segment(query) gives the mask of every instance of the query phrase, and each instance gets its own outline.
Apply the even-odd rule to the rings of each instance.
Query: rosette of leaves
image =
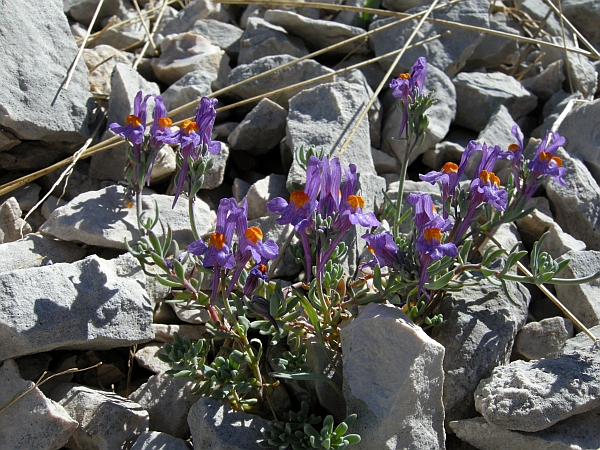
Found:
[[[271,448],[299,450],[304,449],[344,449],[350,445],[359,443],[361,439],[358,434],[345,434],[356,419],[355,414],[349,416],[334,428],[334,421],[333,416],[329,415],[323,420],[320,433],[313,425],[321,424],[321,417],[309,413],[309,405],[304,400],[301,405],[301,409],[298,413],[290,412],[290,421],[285,423],[275,420],[269,422],[269,429],[263,432],[265,439],[258,444],[262,448]]]

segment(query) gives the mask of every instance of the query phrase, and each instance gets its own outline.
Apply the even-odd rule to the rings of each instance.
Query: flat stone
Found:
[[[519,354],[530,360],[547,359],[551,359],[558,356],[567,339],[573,337],[573,325],[570,320],[560,317],[554,317],[541,320],[538,322],[531,322],[525,325],[517,335],[515,341],[513,350]]]
[[[190,72],[201,69],[211,73],[217,74],[219,78],[226,78],[230,70],[229,58],[224,51],[203,36],[189,32],[166,36],[161,43],[161,56],[152,60],[152,68],[157,78],[168,85],[177,82],[181,77]]]
[[[547,429],[533,433],[529,433],[507,430],[488,423],[482,417],[450,422],[451,429],[462,441],[467,442],[479,449],[488,450],[504,450],[508,448],[526,448],[530,450],[559,450],[592,449],[600,447],[600,437],[597,431],[600,426],[600,417],[592,411],[569,418]]]
[[[156,31],[164,36],[172,34],[184,33],[190,30],[198,20],[209,19],[219,20],[223,22],[229,22],[227,13],[221,8],[221,4],[212,2],[211,0],[193,0],[186,5],[186,7],[177,12],[176,16],[161,23]]]
[[[248,219],[250,220],[274,214],[267,210],[266,203],[272,199],[277,197],[281,197],[289,201],[289,193],[286,187],[286,177],[282,175],[272,174],[253,184],[249,189],[246,195],[248,206]]]
[[[285,54],[295,57],[302,57],[308,55],[309,52],[301,38],[289,35],[287,31],[282,27],[272,24],[261,18],[255,17],[250,17],[248,21],[240,43],[240,53],[238,59],[238,65],[248,64],[260,58],[267,56],[272,56]]]
[[[560,351],[560,355],[577,354],[581,353],[583,351],[587,351],[594,345],[589,336],[585,333],[581,331],[575,336],[567,340],[565,344]],[[596,325],[596,326],[589,328],[590,333],[597,338],[600,338],[600,325]]]
[[[173,335],[176,332],[183,336],[187,336],[191,341],[196,341],[204,337],[207,332],[205,327],[196,325],[187,325],[183,324],[179,325],[163,324],[158,324],[154,323],[153,327],[155,335],[155,341],[165,343],[173,343],[174,339]]]
[[[362,442],[356,445],[357,449],[391,448],[416,448],[445,449],[444,417],[442,399],[444,348],[430,338],[397,307],[372,303],[366,306],[355,320],[341,330],[343,352],[343,389],[348,411],[357,414],[357,419],[350,431],[361,434]],[[393,361],[394,376],[390,376],[389,361]]]
[[[91,90],[95,94],[110,96],[111,91],[111,75],[117,63],[130,64],[133,62],[130,54],[120,51],[115,48],[108,45],[97,45],[91,49],[84,49],[83,57],[87,67],[90,72],[88,78]]]
[[[541,431],[567,418],[590,411],[600,406],[600,350],[596,347],[578,354],[564,355],[558,358],[527,362],[523,361],[515,361],[505,366],[498,366],[492,373],[491,377],[481,381],[475,393],[475,402],[477,410],[483,415],[486,421],[504,429],[532,432]]]
[[[225,51],[230,56],[237,56],[240,51],[240,41],[244,31],[240,28],[234,25],[213,19],[200,19],[195,22],[189,31],[193,33],[202,35],[208,39],[213,45],[216,45]]]
[[[244,120],[234,129],[227,139],[233,150],[243,150],[255,156],[263,154],[276,147],[286,134],[286,125],[287,111],[276,103],[266,98],[260,101],[246,116]]]
[[[195,382],[186,378],[176,378],[163,373],[151,376],[147,382],[129,396],[130,400],[136,402],[149,413],[149,428],[154,431],[160,431],[178,438],[189,438],[190,430],[187,420],[188,414],[191,408],[198,399],[192,392]]]
[[[191,408],[188,418],[189,425],[195,450],[205,450],[209,449],[220,450],[254,450],[257,446],[257,442],[263,439],[262,432],[268,426],[268,422],[264,419],[257,416],[233,410],[222,402],[211,398],[200,398]]]
[[[212,84],[217,80],[218,75],[203,69],[199,69],[187,73],[163,92],[162,96],[167,111],[171,111],[184,105],[195,101],[204,96],[209,96],[212,92]],[[171,116],[174,121],[185,119],[195,114],[194,105],[186,110]]]
[[[152,339],[152,309],[144,288],[144,275],[137,261],[128,255],[112,260],[104,260],[94,255],[83,260],[70,264],[63,263],[2,273],[0,277],[5,288],[2,293],[2,303],[7,308],[0,310],[0,321],[4,344],[0,351],[0,360],[57,349],[76,349],[101,350],[138,344]]]
[[[459,164],[465,149],[459,144],[448,141],[443,141],[435,145],[435,148],[427,151],[423,154],[422,161],[424,164],[437,171],[441,170],[441,169],[446,162],[452,162]]]
[[[4,272],[35,267],[39,267],[45,265],[59,263],[71,263],[83,259],[86,255],[86,250],[75,244],[45,237],[39,234],[28,234],[24,238],[14,242],[4,244],[0,246],[0,272]]]
[[[100,0],[75,1],[68,10],[70,16],[77,21],[82,23],[87,26],[91,21],[95,12],[95,10]],[[99,23],[104,19],[115,15],[123,17],[128,12],[122,0],[108,0],[103,3],[98,14],[97,23]]]
[[[33,8],[27,0],[16,0],[3,3],[0,7],[0,27],[2,31],[0,42],[4,57],[0,72],[0,126],[21,139],[83,143],[89,135],[88,124],[89,113],[93,103],[87,78],[88,74],[83,60],[77,64],[67,91],[62,89],[62,85],[78,50],[71,33],[67,19],[63,12],[63,2],[59,0],[48,0]]]
[[[515,120],[519,119],[535,109],[537,102],[537,97],[529,92],[517,81],[512,77],[499,72],[489,73],[463,73],[457,75],[453,80],[456,90],[456,98],[457,106],[455,124],[477,131],[484,129],[493,113],[497,110],[500,105],[504,105]]]
[[[291,34],[300,37],[306,44],[310,51],[314,51],[328,47],[346,40],[366,33],[364,29],[331,21],[312,19],[290,11],[284,11],[276,9],[271,9],[266,12],[264,17],[266,21],[284,28]],[[329,52],[332,56],[345,56],[348,52],[363,54],[369,53],[369,49],[366,43],[366,39],[359,39],[334,49]]]
[[[50,218],[39,230],[43,233],[63,240],[125,250],[125,240],[131,244],[139,238],[135,209],[125,207],[123,199],[125,189],[121,186],[112,186],[98,191],[87,192],[77,197],[66,205],[54,210]],[[143,196],[143,210],[152,217],[154,213],[155,201],[158,205],[161,221],[171,227],[174,238],[180,246],[185,246],[194,240],[189,224],[187,200],[182,197],[172,209],[173,197],[156,194]],[[207,204],[199,199],[195,199],[196,221],[199,234],[203,235],[211,230],[215,219],[215,213],[210,210]],[[153,230],[160,236],[160,227]]]
[[[64,383],[53,390],[52,397],[80,424],[70,438],[67,447],[78,449],[112,449],[129,448],[136,440],[141,433],[148,430],[149,417],[147,413],[140,405],[113,393],[97,390],[71,383]]]
[[[14,398],[26,391],[30,391],[2,412],[0,416],[0,447],[4,449],[26,449],[53,450],[58,449],[65,445],[78,425],[61,405],[45,397],[37,387],[33,389],[34,383],[23,379],[20,374],[17,364],[11,359],[7,359],[0,368],[0,382],[2,386],[0,393],[0,404],[3,408]]]
[[[153,431],[148,431],[140,434],[140,435],[131,449],[132,450],[190,450],[190,448],[185,440],[176,438],[164,433]]]
[[[507,286],[510,294],[510,298],[498,287],[492,285],[488,282],[482,282],[477,286],[472,286],[447,296],[442,300],[439,311],[444,316],[444,322],[432,330],[432,338],[444,346],[446,352],[444,360],[444,405],[446,422],[475,416],[475,405],[473,395],[480,381],[484,378],[489,377],[495,367],[509,363],[512,348],[516,334],[525,324],[530,296],[529,291],[521,284],[509,282]]]
[[[600,32],[598,29],[597,25],[600,20],[600,5],[592,0],[574,1],[576,0],[566,0],[562,5],[562,11],[565,16],[587,39],[591,40],[598,50],[600,47]]]
[[[440,38],[406,51],[403,57],[394,70],[395,74],[409,72],[412,65],[419,57],[424,56],[430,64],[434,65],[451,77],[458,73],[475,50],[483,38],[481,33],[454,27],[446,27],[426,21],[421,27],[411,43],[415,43],[441,34]],[[489,2],[485,0],[475,0],[477,1],[462,2],[455,4],[448,8],[433,11],[429,17],[486,28],[490,27],[489,14]],[[388,28],[382,32],[371,35],[369,41],[377,57],[401,49],[416,27],[418,20],[403,22],[400,26]],[[398,20],[397,18],[387,18],[373,21],[369,27],[371,31]],[[388,70],[396,56],[392,56],[378,62],[384,70]],[[424,9],[423,5],[408,11],[414,13]],[[450,30],[451,34],[445,34],[446,30]]]
[[[541,245],[540,250],[546,252],[555,259],[571,251],[577,251],[577,252],[586,250],[587,246],[583,241],[576,239],[567,233],[566,234],[558,224],[553,223],[549,229],[550,233]]]
[[[10,197],[0,205],[0,243],[5,243],[17,241],[27,234],[32,232],[31,226],[21,218],[22,213],[18,203],[14,197]]]
[[[11,133],[6,131],[0,131],[0,152],[7,151],[22,142]]]
[[[156,374],[163,373],[171,369],[171,365],[160,360],[157,356],[160,353],[164,353],[162,344],[149,343],[140,348],[135,354],[135,359],[140,366]]]
[[[109,45],[118,49],[125,49],[133,47],[146,38],[146,34],[143,26],[139,19],[137,12],[133,10],[130,10],[121,17],[113,17],[107,20],[115,19],[115,25],[119,24],[125,20],[134,19],[134,21],[118,28],[108,28],[90,45]],[[146,19],[145,21],[147,28],[151,30],[150,21]],[[153,48],[149,46],[148,53],[153,53]]]
[[[375,148],[371,148],[371,153],[377,174],[387,173],[392,172],[398,172],[399,170],[398,164],[395,158],[384,152]]]
[[[557,60],[549,65],[539,74],[525,79],[521,82],[523,86],[543,100],[549,100],[556,92],[560,91],[565,80],[564,65],[565,64],[563,60]]]

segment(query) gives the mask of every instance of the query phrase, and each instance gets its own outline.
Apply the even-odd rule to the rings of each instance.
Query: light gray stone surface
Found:
[[[534,110],[537,104],[537,97],[529,92],[513,77],[499,72],[487,73],[463,73],[457,75],[453,80],[456,90],[456,100],[457,104],[455,124],[477,131],[483,130],[488,123],[490,118],[500,105],[505,105],[512,117],[516,120]]]
[[[3,286],[1,302],[4,306],[0,313],[1,332],[3,345],[0,349],[0,360],[56,349],[95,349],[99,350],[131,345],[153,339],[151,304],[144,289],[144,276],[138,263],[129,255],[113,260],[104,260],[94,255],[81,261],[70,264],[61,263],[50,266],[19,270],[0,274],[0,279]]]
[[[268,422],[264,419],[257,416],[232,410],[221,401],[209,398],[200,398],[191,408],[188,418],[189,425],[195,450],[254,450],[257,446],[257,442],[263,439],[262,432],[268,426]]]
[[[564,355],[554,359],[545,359],[537,361],[515,361],[505,366],[495,368],[490,377],[481,381],[475,393],[475,402],[477,410],[483,415],[487,422],[505,429],[532,432],[543,430],[569,417],[590,411],[600,406],[600,350],[597,346],[587,351],[581,351],[577,354]]]
[[[184,440],[173,437],[167,434],[154,431],[142,432],[131,449],[132,450],[190,450],[190,448]]]
[[[424,92],[435,92],[436,103],[426,113],[429,119],[429,123],[423,144],[408,158],[411,163],[420,155],[431,149],[445,137],[456,114],[457,102],[456,91],[451,80],[440,70],[428,62],[427,69],[427,75]],[[397,140],[403,115],[403,111],[397,107],[398,99],[391,99],[391,91],[386,95],[391,101],[385,102],[384,110],[388,110],[393,104],[393,110],[386,118],[383,125],[382,134],[383,140],[381,148],[395,155],[402,161],[406,146],[406,140]]]
[[[70,438],[66,448],[81,449],[113,449],[130,448],[140,434],[148,429],[148,414],[140,405],[113,393],[98,390],[72,383],[64,383],[53,390],[51,396],[80,424]]]
[[[555,155],[562,159],[562,165],[566,170],[565,179],[566,187],[555,182],[549,177],[544,184],[547,196],[553,206],[555,213],[555,219],[562,229],[577,239],[584,241],[588,249],[595,250],[600,250],[600,188],[583,162],[576,158],[572,157],[560,147]],[[567,141],[567,148],[574,148],[576,144]]]
[[[494,368],[508,363],[515,337],[526,321],[530,294],[524,286],[516,283],[507,283],[511,298],[507,297],[501,289],[485,281],[478,286],[473,286],[447,296],[442,300],[439,311],[444,317],[444,322],[432,330],[432,338],[444,346],[446,352],[444,360],[444,402],[446,422],[475,416],[474,392],[480,380],[489,376]]]
[[[445,449],[444,417],[442,399],[444,348],[430,338],[395,306],[372,303],[366,306],[355,320],[341,330],[344,375],[343,389],[348,411],[359,415],[350,432],[359,433],[362,439],[355,449],[373,449],[378,448],[399,449],[403,448],[418,449],[422,448],[435,449]]]
[[[91,21],[95,12],[95,10],[100,0],[75,1],[68,10],[70,16],[77,21],[87,26]],[[124,4],[123,0],[106,0],[103,4],[98,14],[97,23],[104,19],[114,15],[122,17],[127,13],[127,9]]]
[[[4,272],[21,269],[36,267],[53,263],[71,263],[83,259],[86,255],[86,250],[75,244],[45,237],[39,234],[29,234],[23,238],[14,242],[5,244],[0,246],[0,272]]]
[[[40,195],[41,188],[38,184],[34,183],[28,183],[13,190],[7,194],[0,197],[0,204],[7,200],[8,198],[13,197],[16,199],[18,204],[21,211],[29,211],[35,206],[39,199]]]
[[[186,32],[190,30],[198,20],[209,19],[213,19],[228,22],[228,14],[221,9],[221,4],[212,2],[211,0],[193,0],[187,4],[185,8],[181,9],[171,20],[166,20],[160,24],[157,31],[164,36]]]
[[[600,435],[597,430],[600,429],[600,417],[594,411],[569,418],[547,429],[534,433],[529,433],[507,430],[488,423],[481,417],[451,422],[450,426],[455,434],[462,440],[481,450],[499,450],[525,448],[529,450],[570,450],[595,449],[600,447]]]
[[[238,59],[238,65],[251,63],[256,60],[263,57],[285,54],[295,57],[300,57],[310,54],[304,43],[301,39],[295,36],[291,36],[284,28],[270,23],[261,18],[255,17],[249,18],[240,43],[240,53]]]
[[[277,197],[281,197],[289,201],[289,193],[286,187],[286,177],[282,175],[271,174],[263,179],[256,182],[250,187],[246,195],[248,206],[248,219],[250,220],[274,214],[267,210],[266,203],[272,199]]]
[[[375,148],[371,148],[371,152],[374,164],[377,174],[380,174],[394,172],[399,172],[399,167],[398,163],[394,157],[389,155],[389,154]]]
[[[233,88],[230,93],[238,98],[246,99],[279,89],[326,74],[333,74],[332,70],[313,60],[305,60],[266,76]],[[227,81],[227,85],[232,85],[297,59],[290,55],[265,56],[248,64],[238,66],[232,70]],[[309,84],[299,88],[292,89],[267,97],[287,109],[289,99],[304,89],[321,85],[328,80]]]
[[[597,26],[600,20],[600,4],[592,0],[566,0],[562,5],[564,15],[581,33],[595,45],[596,49],[600,49],[600,31]]]
[[[161,53],[160,57],[152,59],[152,68],[157,78],[163,82],[169,85],[177,81],[187,73],[201,69],[211,73],[217,74],[220,79],[227,76],[230,70],[229,63],[229,58],[222,49],[211,43],[208,39],[201,35],[188,32],[166,36],[161,43]]]
[[[234,25],[213,19],[200,19],[195,22],[189,31],[193,33],[199,34],[205,37],[214,45],[216,45],[225,51],[229,56],[238,55],[240,48],[240,40],[244,31],[240,28]]]
[[[150,377],[148,381],[127,397],[140,405],[149,413],[149,428],[154,431],[160,431],[178,438],[188,438],[190,430],[187,421],[187,417],[190,409],[199,398],[191,393],[194,383],[191,379],[177,378],[162,373]]]
[[[521,82],[523,86],[543,100],[548,100],[557,92],[561,90],[563,83],[566,79],[564,71],[564,60],[557,60],[546,67],[541,73],[525,79]]]
[[[32,231],[31,226],[21,218],[22,212],[17,201],[14,197],[10,197],[0,205],[0,243],[14,242]]]
[[[540,247],[541,251],[544,251],[554,258],[557,258],[571,251],[582,251],[586,250],[586,245],[583,241],[576,239],[567,233],[565,233],[559,225],[553,222],[549,229],[550,233],[549,234]]]
[[[125,250],[125,242],[134,243],[139,237],[135,209],[125,207],[123,199],[125,189],[121,186],[112,186],[98,191],[93,191],[82,194],[64,206],[54,210],[50,218],[39,230],[43,233],[63,240]],[[194,240],[190,230],[187,201],[184,197],[180,198],[176,206],[172,209],[173,197],[156,194],[143,196],[143,208],[147,215],[154,216],[155,200],[158,205],[161,220],[170,226],[173,232],[173,237],[181,246],[185,246]],[[200,235],[211,231],[215,218],[215,213],[210,210],[207,204],[197,198],[195,202],[197,227]],[[155,231],[158,235],[162,234],[158,225]]]
[[[255,156],[263,154],[276,147],[286,134],[286,125],[287,111],[276,103],[266,98],[260,101],[246,116],[242,122],[234,129],[227,139],[233,150],[243,150]]]
[[[159,353],[163,353],[163,345],[158,343],[149,343],[138,349],[135,355],[135,359],[140,366],[156,374],[162,373],[171,369],[171,365],[160,360],[157,356]]]
[[[513,350],[519,354],[530,360],[544,359],[550,359],[558,356],[567,339],[573,337],[573,325],[570,320],[560,317],[552,317],[536,322],[531,322],[525,325],[517,335],[515,341]]]
[[[300,37],[306,44],[310,51],[314,51],[334,45],[353,37],[365,34],[365,30],[361,28],[325,20],[315,20],[290,11],[284,11],[277,9],[271,9],[266,12],[264,17],[266,21],[284,28],[291,34]],[[364,39],[359,39],[329,51],[330,55],[340,56],[344,56],[350,52],[361,54],[368,53],[369,49]]]
[[[203,69],[198,69],[183,75],[179,80],[172,84],[164,91],[162,95],[165,106],[169,112],[175,109],[192,102],[198,102],[201,97],[210,95],[212,92],[212,85],[217,79],[217,74],[209,72]],[[171,116],[174,121],[182,120],[194,116],[197,103],[185,110]]]
[[[472,54],[483,38],[482,34],[468,30],[452,27],[449,34],[444,34],[449,28],[441,25],[425,22],[416,35],[412,42],[413,44],[436,35],[443,35],[438,39],[406,51],[400,63],[396,66],[394,73],[408,72],[418,57],[424,56],[430,64],[434,65],[451,77],[458,73]],[[460,2],[433,12],[429,17],[487,28],[489,28],[489,2],[482,0],[476,0],[467,2]],[[390,28],[384,31],[370,36],[370,43],[377,57],[402,48],[419,21],[413,20]],[[396,21],[396,18],[387,18],[373,21],[369,27],[370,31]],[[393,62],[394,55],[378,62],[386,71]],[[408,11],[412,13],[425,8],[419,7]]]
[[[15,450],[57,450],[67,443],[68,439],[78,426],[77,422],[71,418],[62,406],[44,396],[38,388],[33,388],[31,391],[0,413],[0,448]],[[17,364],[11,359],[7,359],[0,368],[0,383],[2,387],[0,391],[0,404],[4,408],[15,397],[27,391],[34,386],[33,382],[25,380],[21,377]]]
[[[21,139],[83,143],[89,134],[87,121],[93,103],[87,78],[88,74],[83,60],[78,63],[67,91],[62,89],[62,84],[78,50],[71,33],[61,0],[47,0],[33,7],[27,0],[4,1],[0,9],[0,45],[2,49],[3,59],[0,70],[0,126]]]

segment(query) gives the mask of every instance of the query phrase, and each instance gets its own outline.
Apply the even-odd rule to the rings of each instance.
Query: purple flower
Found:
[[[249,273],[244,286],[243,290],[243,294],[250,298],[257,287],[259,280],[268,280],[267,269],[266,261],[261,261],[260,263],[256,263],[252,268]]]
[[[369,234],[362,235],[362,237],[368,244],[369,251],[374,255],[374,259],[370,263],[364,264],[368,267],[373,267],[378,263],[380,267],[399,268],[402,266],[402,261],[399,255],[398,248],[393,238],[392,234],[388,232],[385,232],[377,235]]]
[[[126,118],[126,123],[125,128],[117,123],[113,123],[108,126],[110,130],[128,140],[134,147],[143,144],[146,120],[146,102],[147,98],[143,98],[142,91],[139,91],[134,100],[134,113]]]
[[[426,61],[424,57],[420,57],[414,64],[410,74],[406,73],[400,74],[399,77],[391,81],[390,86],[393,89],[392,94],[395,98],[401,99],[403,104],[403,115],[398,137],[401,136],[406,126],[408,118],[408,106],[409,100],[412,102],[416,101],[416,97],[421,95],[423,89],[427,71],[426,68]]]
[[[479,177],[474,179],[471,184],[471,203],[476,207],[483,202],[492,206],[499,211],[504,211],[507,205],[508,195],[506,191],[500,188],[500,180],[494,173],[484,170],[480,172]]]
[[[167,111],[164,105],[163,98],[159,95],[152,95],[155,104],[153,112],[153,123],[150,128],[150,143],[152,147],[159,148],[165,144],[174,145],[179,143],[178,133],[172,129],[172,120],[167,117]]]
[[[522,134],[518,126],[519,125],[514,125],[511,130],[511,132],[516,139],[518,144],[509,144],[508,149],[512,154],[512,158],[513,164],[518,164],[521,158],[523,150],[523,141],[521,136]]]
[[[379,226],[380,223],[372,212],[366,213],[363,212],[365,202],[363,197],[355,194],[357,178],[356,171],[356,166],[350,163],[349,170],[345,170],[346,182],[341,190],[341,196],[339,208],[340,218],[342,232],[346,231],[353,225],[360,225],[366,227],[375,226]]]
[[[417,229],[421,229],[423,225],[431,221],[437,214],[431,198],[428,194],[420,193],[410,193],[408,197],[408,202],[415,207],[414,214],[414,224]]]
[[[557,133],[553,133],[547,132],[545,139],[540,144],[536,150],[534,157],[529,163],[529,168],[533,173],[534,179],[540,176],[548,175],[553,177],[553,181],[565,186],[566,184],[563,178],[566,169],[562,165],[562,158],[555,156],[557,149],[566,143],[566,139]],[[549,145],[550,140],[552,143]]]

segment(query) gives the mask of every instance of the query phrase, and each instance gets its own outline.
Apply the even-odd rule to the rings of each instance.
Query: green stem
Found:
[[[195,195],[188,197],[188,213],[190,222],[191,230],[195,241],[201,239],[197,230],[196,222],[195,217],[195,210],[194,206],[195,202]]]
[[[395,213],[393,231],[394,238],[397,239],[399,236],[399,219],[401,215],[403,198],[404,184],[407,172],[409,151],[408,141],[407,143],[403,160],[401,164],[401,169],[398,192],[397,196]]]
[[[600,271],[585,277],[569,279],[559,278],[552,278],[544,282],[544,284],[571,285],[576,285],[586,283],[600,278]],[[527,283],[534,284],[534,277],[530,277],[517,275],[505,274],[501,274],[499,271],[493,274],[498,278],[510,281],[514,281],[523,282]]]
[[[137,189],[135,194],[137,223],[140,236],[145,236],[146,234],[146,230],[144,226],[142,224],[142,216],[143,212],[142,205],[142,194],[141,189]]]

